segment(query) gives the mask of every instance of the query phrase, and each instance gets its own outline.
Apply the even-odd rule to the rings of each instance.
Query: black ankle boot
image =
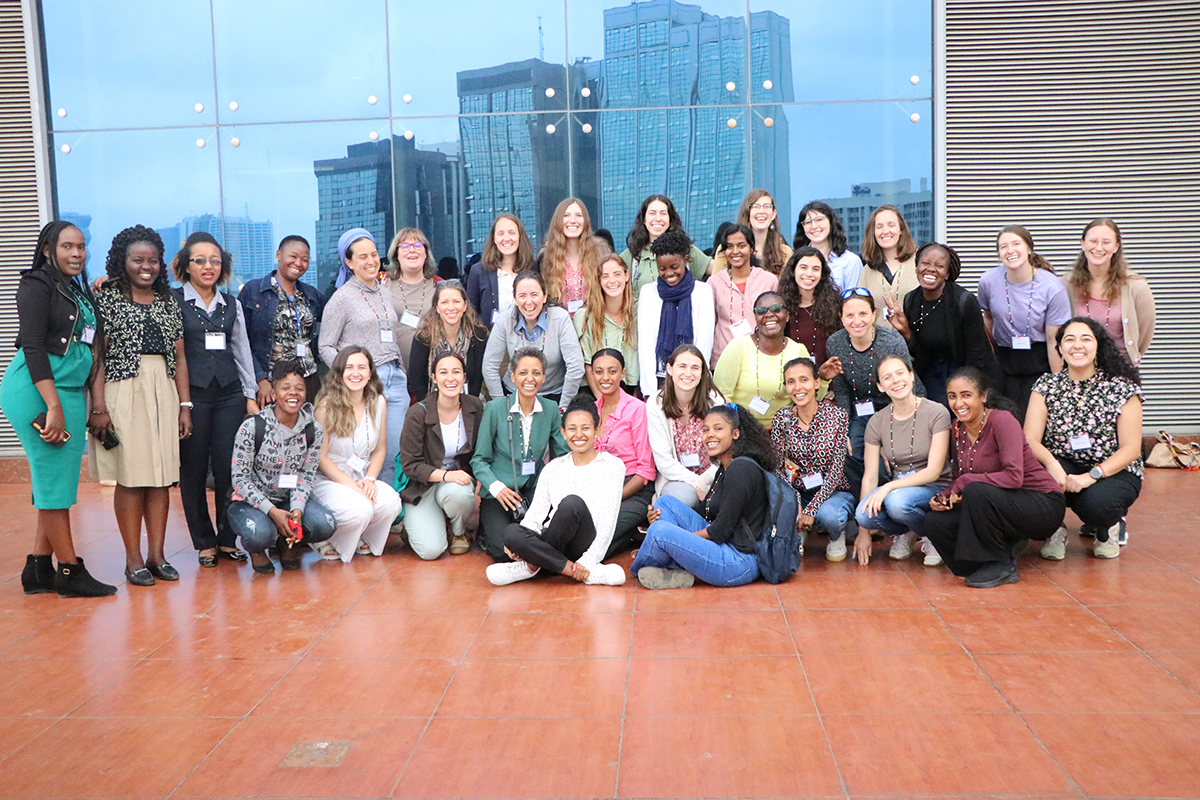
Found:
[[[87,572],[82,558],[77,558],[77,564],[64,564],[60,563],[54,579],[54,588],[60,597],[100,597],[114,595],[117,591],[117,587],[98,581]]]
[[[55,571],[50,555],[39,556],[31,554],[27,556],[27,561],[21,577],[22,584],[25,594],[51,593],[55,591],[54,581]]]

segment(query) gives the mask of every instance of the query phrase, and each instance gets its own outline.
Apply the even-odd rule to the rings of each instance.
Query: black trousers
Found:
[[[232,489],[231,463],[234,440],[238,428],[246,413],[246,400],[239,381],[222,388],[214,379],[206,388],[191,387],[193,433],[189,438],[180,440],[180,494],[186,522],[196,551],[217,547],[236,548],[236,536],[229,525],[227,514]],[[207,478],[210,468],[213,474],[216,504],[216,528],[210,515],[207,496]]]
[[[1044,493],[1021,489],[1004,489],[988,483],[976,482],[967,485],[962,494],[962,501],[949,511],[932,511],[924,516],[924,533],[955,576],[968,576],[988,562],[1012,562],[1012,546],[1025,539],[1046,540],[1061,524],[1066,507],[1062,492]]]
[[[648,526],[647,510],[654,497],[654,483],[650,482],[635,494],[621,502],[616,522],[613,538],[604,559],[609,560],[617,554],[633,548],[640,539],[638,530],[639,526]]]
[[[509,513],[496,499],[489,497],[481,497],[479,515],[479,525],[476,540],[482,549],[496,562],[506,562],[511,561],[504,551],[506,530],[512,523],[512,519]]]
[[[1124,516],[1140,494],[1142,479],[1127,470],[1122,470],[1115,474],[1101,479],[1081,492],[1070,492],[1066,494],[1066,505],[1073,510],[1083,523],[1099,528],[1097,536],[1107,540],[1107,530]],[[1065,457],[1055,457],[1069,475],[1087,473],[1090,468]]]
[[[1019,411],[1019,418],[1023,423],[1033,385],[1041,375],[1050,372],[1051,368],[1045,342],[1031,342],[1031,350],[1017,350],[998,346],[994,348],[1003,378],[1003,385],[998,388],[1003,395],[1017,404]]]
[[[547,570],[555,574],[561,574],[568,561],[575,561],[583,555],[595,539],[596,531],[591,514],[583,500],[576,495],[570,495],[562,500],[549,522],[540,535],[517,523],[510,523],[505,530],[505,546],[532,566]]]

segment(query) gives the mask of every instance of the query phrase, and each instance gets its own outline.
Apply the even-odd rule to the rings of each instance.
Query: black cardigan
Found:
[[[764,530],[769,506],[763,469],[750,458],[734,458],[728,468],[719,466],[712,486],[704,502],[703,515],[709,522],[708,531],[709,539],[717,544],[730,544],[742,553],[751,554],[756,552],[755,544]]]
[[[914,332],[907,341],[915,371],[919,374],[927,369],[936,360],[947,360],[957,366],[975,366],[993,380],[997,377],[997,363],[985,329],[981,307],[975,295],[952,281],[947,281],[944,286],[945,307],[949,326],[955,333],[949,353],[934,353],[923,347],[918,333]],[[919,306],[923,289],[917,288],[907,293],[903,301],[903,310],[910,322],[919,317]]]
[[[409,361],[406,365],[409,395],[422,400],[433,388],[429,374],[431,370],[429,345],[418,334],[413,340]],[[465,373],[469,394],[476,397],[481,397],[483,384],[482,363],[487,343],[486,333],[477,330],[469,341],[466,357]]]
[[[20,329],[14,346],[23,350],[32,382],[55,378],[47,354],[65,355],[72,337],[78,311],[74,294],[66,278],[57,273],[54,267],[47,265],[40,268],[22,271],[17,293],[17,305]],[[97,326],[94,343],[104,342],[103,321],[97,311]],[[80,291],[91,301],[91,294],[85,284]]]

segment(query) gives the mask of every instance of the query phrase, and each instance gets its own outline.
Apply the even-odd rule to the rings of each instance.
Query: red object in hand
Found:
[[[303,538],[303,534],[302,525],[294,519],[289,518],[288,522],[288,526],[294,537],[297,542],[301,541]]]

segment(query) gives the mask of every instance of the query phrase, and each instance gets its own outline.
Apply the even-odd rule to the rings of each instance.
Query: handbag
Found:
[[[1189,471],[1200,471],[1200,443],[1180,444],[1175,442],[1172,436],[1165,431],[1160,430],[1157,436],[1158,442],[1154,446],[1146,460],[1146,465],[1153,468],[1179,468]]]
[[[515,462],[515,444],[512,429],[513,416],[510,411],[507,417],[507,427],[510,445],[510,460],[515,483],[517,476]],[[515,509],[506,509],[514,523],[521,522],[528,510],[527,505],[523,496]]]

